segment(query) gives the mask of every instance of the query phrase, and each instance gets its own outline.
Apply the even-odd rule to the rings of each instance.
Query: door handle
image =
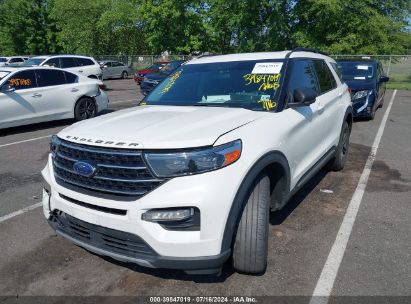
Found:
[[[71,91],[72,92],[77,92],[80,90],[76,88],[72,88]]]
[[[322,114],[324,110],[324,105],[322,103],[318,103],[317,108],[319,114]]]
[[[33,93],[35,94],[31,95],[32,97],[37,98],[42,97],[42,94],[37,93]]]
[[[82,73],[84,71],[82,70],[78,70],[78,72]]]
[[[343,96],[344,92],[340,92],[338,95],[339,99],[340,98]]]

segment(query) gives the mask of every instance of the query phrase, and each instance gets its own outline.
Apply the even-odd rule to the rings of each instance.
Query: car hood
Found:
[[[345,81],[349,88],[354,91],[365,90],[375,89],[376,85],[375,81],[373,80],[347,80]]]
[[[231,131],[263,116],[265,113],[238,108],[181,106],[143,106],[123,110],[74,124],[60,132],[58,136],[62,139],[89,145],[122,148],[169,149],[188,148],[212,145],[221,135]]]

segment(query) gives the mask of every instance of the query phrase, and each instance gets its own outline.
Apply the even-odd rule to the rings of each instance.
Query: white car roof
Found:
[[[93,57],[78,55],[72,55],[66,54],[62,54],[60,55],[44,55],[32,57],[30,58],[39,59],[46,59],[56,57],[68,57],[83,58],[87,58],[89,59]]]
[[[291,53],[291,51],[280,51],[278,52],[264,52],[248,53],[230,54],[224,55],[206,56],[193,59],[185,64],[192,64],[215,63],[220,62],[243,61],[255,60],[274,59],[283,59],[290,53],[290,59],[291,58],[296,58],[303,57],[314,58],[325,59],[329,61],[335,61],[328,56],[318,53],[311,52],[305,51],[295,51]]]
[[[8,72],[12,72],[24,70],[28,70],[37,69],[35,70],[42,69],[53,69],[57,70],[66,71],[66,70],[54,67],[46,66],[1,66],[0,69],[0,71]]]

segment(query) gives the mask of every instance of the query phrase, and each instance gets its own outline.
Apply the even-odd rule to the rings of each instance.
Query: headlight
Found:
[[[218,169],[230,165],[239,159],[241,154],[242,148],[241,140],[237,140],[232,142],[218,146],[204,149],[191,150],[187,151],[171,153],[159,153],[161,152],[146,153],[145,158],[149,166],[157,177],[172,177],[196,174],[202,173]]]
[[[353,101],[359,99],[366,97],[371,91],[367,90],[363,90],[361,91],[357,91],[352,97],[352,99]]]
[[[57,151],[58,146],[60,145],[61,141],[57,136],[58,135],[53,135],[51,139],[50,146],[50,152],[52,153],[53,157],[54,155]]]

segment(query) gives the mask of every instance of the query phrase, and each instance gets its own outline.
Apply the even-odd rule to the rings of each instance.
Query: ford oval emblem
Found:
[[[96,169],[95,167],[88,163],[84,161],[76,161],[73,166],[73,170],[80,175],[87,177],[90,177],[95,173]]]

